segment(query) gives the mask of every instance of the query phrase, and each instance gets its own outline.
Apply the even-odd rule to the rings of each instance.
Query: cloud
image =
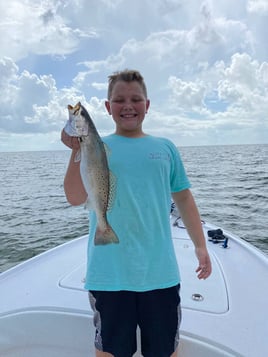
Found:
[[[267,0],[248,0],[247,8],[248,12],[253,13],[255,13],[261,15],[267,15],[268,13],[268,4]]]
[[[101,91],[102,90],[106,90],[107,92],[108,84],[106,83],[100,83],[94,82],[90,85],[92,85],[92,87],[96,88],[96,89]]]
[[[67,119],[67,104],[74,104],[79,101],[85,104],[92,115],[98,117],[97,125],[103,123],[103,129],[107,128],[107,120],[104,119],[106,115],[104,101],[92,96],[88,102],[82,93],[73,87],[69,88],[58,89],[55,81],[51,75],[45,75],[39,76],[32,74],[25,70],[20,73],[19,68],[10,58],[5,58],[0,61],[0,73],[2,74],[0,84],[0,89],[6,94],[0,97],[0,131],[7,133],[15,133],[19,134],[32,133],[48,133],[52,131],[60,131]],[[112,126],[108,125],[109,129]]]
[[[0,69],[1,77],[0,86],[2,93],[6,93],[0,99],[0,129],[6,132],[20,133],[41,132],[48,132],[52,130],[58,130],[59,117],[61,117],[61,107],[62,101],[68,97],[77,97],[77,93],[74,89],[58,91],[55,81],[51,75],[46,75],[38,76],[27,71],[19,72],[19,67],[9,58],[0,59]]]
[[[267,89],[268,63],[266,62],[260,64],[258,61],[254,60],[247,54],[235,54],[232,58],[230,66],[225,69],[223,79],[219,81],[218,92],[220,98],[228,101],[231,107],[239,107],[243,111],[244,115],[254,116],[254,120],[258,121],[259,120],[264,122],[264,117],[261,113],[268,113],[268,96]]]
[[[198,111],[204,106],[204,102],[206,87],[204,83],[200,81],[193,82],[189,81],[187,82],[173,76],[170,76],[168,85],[171,87],[172,93],[173,105],[179,110],[194,111]]]
[[[88,32],[68,26],[65,19],[57,13],[60,4],[51,0],[38,2],[34,1],[19,0],[10,0],[8,6],[3,1],[0,5],[0,27],[1,35],[0,39],[1,53],[5,56],[10,57],[16,61],[24,58],[31,53],[39,55],[59,55],[63,56],[71,53],[77,50],[81,39],[85,37],[96,37],[97,35],[93,30]]]
[[[118,51],[110,54],[104,59],[98,61],[94,60],[85,61],[81,64],[85,65],[86,70],[80,72],[74,80],[82,89],[84,85],[87,86],[91,74],[103,72],[106,73],[127,67],[138,68],[143,72],[147,74],[147,78],[157,81],[159,77],[169,77],[170,73],[180,73],[186,77],[197,72],[201,62],[207,62],[210,66],[221,59],[229,60],[232,55],[237,52],[246,52],[250,54],[254,53],[254,44],[252,40],[252,34],[245,24],[240,21],[234,20],[228,20],[224,17],[214,18],[206,2],[201,8],[200,13],[200,21],[192,27],[186,30],[173,28],[163,31],[159,31],[153,32],[141,40],[134,38],[130,38],[122,44]],[[153,74],[152,68],[157,69],[158,75]]]
[[[186,0],[162,0],[137,2],[129,1],[91,0],[90,13],[87,0],[49,0],[37,2],[33,0],[10,0],[9,4],[0,3],[0,44],[2,57],[0,61],[0,87],[3,94],[0,98],[0,135],[2,139],[1,147],[7,148],[7,139],[12,145],[19,137],[26,138],[25,148],[32,134],[34,148],[39,142],[46,148],[51,135],[55,144],[67,117],[66,105],[81,101],[87,107],[101,134],[113,131],[113,121],[106,113],[104,104],[107,88],[107,77],[111,72],[125,68],[135,68],[141,71],[146,81],[151,102],[151,107],[144,124],[148,132],[167,136],[179,144],[188,145],[192,143],[206,144],[212,138],[217,144],[223,139],[232,143],[250,140],[267,142],[267,91],[268,77],[267,46],[263,46],[266,40],[267,1],[221,2]]]
[[[241,140],[251,138],[259,138],[262,142],[266,141],[265,137],[268,132],[268,123],[267,119],[268,105],[267,78],[268,62],[260,63],[252,58],[246,53],[241,54],[237,53],[232,56],[230,64],[216,62],[213,67],[203,69],[202,75],[194,82],[185,82],[181,78],[169,77],[169,85],[172,90],[170,104],[177,108],[177,112],[184,117],[184,121],[188,122],[189,127],[186,131],[190,135],[190,130],[197,135],[197,131],[209,133],[213,131],[214,139],[220,136],[224,136],[231,133],[235,140]],[[213,105],[216,100],[219,106],[220,101],[224,104],[215,111]],[[181,127],[181,121],[178,119],[179,127]],[[206,78],[206,81],[202,81],[201,78]]]

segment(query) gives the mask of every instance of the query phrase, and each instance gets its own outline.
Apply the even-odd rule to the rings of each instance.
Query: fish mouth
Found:
[[[72,111],[72,114],[75,115],[76,115],[76,113],[80,110],[81,106],[81,102],[78,102],[75,106],[69,105],[68,106],[68,110]]]

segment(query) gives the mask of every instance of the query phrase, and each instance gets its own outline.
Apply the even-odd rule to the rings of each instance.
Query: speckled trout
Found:
[[[112,175],[109,169],[108,164],[105,147],[88,112],[79,102],[74,107],[68,104],[69,119],[64,129],[68,135],[79,137],[80,145],[80,156],[74,160],[80,160],[80,172],[83,184],[88,195],[87,207],[95,211],[97,222],[97,226],[94,241],[95,245],[103,245],[111,243],[118,243],[119,239],[107,220],[107,211],[111,202],[113,194],[114,180]]]

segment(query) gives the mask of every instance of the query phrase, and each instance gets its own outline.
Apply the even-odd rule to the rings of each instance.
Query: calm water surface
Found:
[[[0,237],[1,241],[0,252],[0,271],[3,271],[41,252],[79,236],[87,233],[88,227],[87,213],[83,207],[71,207],[66,201],[63,189],[63,179],[68,164],[70,151],[57,151],[55,152],[30,152],[0,153]],[[180,150],[187,172],[192,184],[192,191],[194,195],[203,219],[220,226],[250,242],[268,254],[268,145],[226,146],[184,147]]]

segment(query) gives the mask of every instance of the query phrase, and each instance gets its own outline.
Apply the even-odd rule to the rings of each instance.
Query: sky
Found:
[[[59,150],[67,148],[60,142],[60,133],[68,118],[67,104],[75,105],[79,100],[87,108],[101,136],[114,132],[114,123],[104,108],[107,92],[107,77],[114,72],[126,68],[139,70],[145,79],[151,106],[144,122],[144,129],[148,134],[167,137],[179,146],[258,144],[268,144],[268,0],[153,0],[8,0],[0,0],[0,151]]]

